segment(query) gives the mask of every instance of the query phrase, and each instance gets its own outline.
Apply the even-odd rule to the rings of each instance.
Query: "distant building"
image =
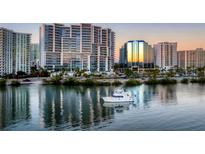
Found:
[[[154,67],[154,57],[153,48],[146,42],[142,40],[132,40],[134,41],[129,41],[124,44],[124,45],[120,50],[120,63],[124,65],[126,67],[133,67],[146,68],[150,68]]]
[[[202,49],[204,48],[198,48],[194,50],[190,50],[178,51],[177,54],[177,63],[178,67],[180,67],[186,69],[189,67],[194,68],[204,67],[205,65],[205,50]]]
[[[124,66],[125,62],[125,50],[123,45],[120,49],[120,53],[119,62],[120,65]]]
[[[162,42],[158,43],[154,45],[154,49],[155,65],[161,68],[171,68],[177,66],[177,43],[175,42]]]
[[[30,73],[30,50],[31,34],[22,33],[18,33],[11,30],[9,30],[5,28],[0,28],[0,75],[10,74],[13,73],[17,73],[18,71],[22,71],[28,74]]]
[[[104,29],[100,27],[89,24],[85,24],[66,26],[62,24],[55,24],[49,25],[44,23],[40,28],[40,50],[41,56],[40,60],[41,66],[46,68],[50,70],[58,70],[64,68],[71,70],[73,70],[77,68],[92,71],[110,71],[113,66],[114,62],[115,38],[115,33],[110,29]]]
[[[33,66],[37,66],[38,68],[39,65],[40,57],[39,44],[31,44],[31,48],[30,59],[30,65]]]

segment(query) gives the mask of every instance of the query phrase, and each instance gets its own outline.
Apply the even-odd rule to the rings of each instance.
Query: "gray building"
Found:
[[[30,49],[31,34],[21,33],[17,33],[11,30],[9,30],[5,28],[0,28],[0,74],[1,76],[6,74],[17,73],[18,71],[22,71],[29,74],[30,72]]]
[[[123,45],[120,49],[120,55],[119,60],[119,64],[123,66],[125,63],[125,50]]]
[[[38,68],[39,65],[40,57],[39,44],[35,43],[36,44],[31,44],[31,48],[30,59],[30,65],[33,66],[37,66]]]

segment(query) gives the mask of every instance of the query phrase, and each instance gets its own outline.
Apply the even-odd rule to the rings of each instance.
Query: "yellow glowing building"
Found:
[[[142,40],[132,40],[134,41],[129,41],[126,43],[124,45],[121,49],[120,55],[121,62],[122,64],[122,58],[123,60],[124,58],[123,63],[124,66],[133,67],[147,68],[154,67],[154,56],[152,47],[146,42]],[[122,50],[123,47],[124,50]]]

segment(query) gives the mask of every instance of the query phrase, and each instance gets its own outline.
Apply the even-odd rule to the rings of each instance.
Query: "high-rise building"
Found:
[[[202,49],[204,48],[198,48],[194,50],[190,50],[178,51],[177,54],[177,63],[178,67],[186,69],[189,67],[194,68],[204,67],[205,65],[205,50]]]
[[[4,28],[0,28],[0,74],[1,76],[5,74],[9,74],[13,73],[13,56],[14,58],[13,54],[14,46],[13,40],[14,36],[14,32],[10,30]]]
[[[51,25],[43,24],[40,28],[40,42],[41,62],[41,66],[46,68],[50,70],[58,68],[63,68],[72,69],[72,70],[76,68],[93,71],[110,71],[114,63],[115,38],[115,33],[110,29],[102,29],[101,27],[95,26],[91,24],[84,24],[67,26],[60,24],[55,24]]]
[[[124,51],[125,53],[124,47],[123,45],[120,49],[120,55],[119,60],[119,64],[123,66],[125,63],[125,55]]]
[[[21,33],[17,33],[11,30],[9,30],[5,28],[0,28],[0,75],[10,74],[13,73],[17,73],[18,71],[22,71],[28,74],[30,73],[30,48],[31,34]]]
[[[59,28],[60,26],[57,24],[51,25],[43,24],[40,28],[40,54],[40,62],[41,66],[46,67],[49,69],[53,69],[53,67],[59,67],[60,65],[60,61],[61,57],[59,49],[61,49],[61,43],[59,43],[59,39],[58,36],[60,35]],[[57,37],[57,41],[56,39]],[[56,27],[58,28],[55,28]],[[55,44],[56,43],[58,44]]]
[[[14,38],[14,73],[17,73],[18,71],[22,71],[28,74],[30,74],[30,61],[31,45],[31,34],[19,33],[15,33]]]
[[[129,41],[126,43],[124,45],[120,50],[120,63],[126,67],[133,67],[146,68],[150,68],[154,67],[154,59],[153,48],[146,42],[142,40],[131,40],[133,41]]]
[[[155,65],[161,68],[165,68],[163,67],[169,68],[177,66],[177,43],[175,42],[161,42],[154,45],[155,62]]]
[[[34,43],[36,44],[31,44],[31,48],[30,59],[30,65],[33,66],[37,66],[38,68],[39,65],[40,57],[39,44],[38,44]]]

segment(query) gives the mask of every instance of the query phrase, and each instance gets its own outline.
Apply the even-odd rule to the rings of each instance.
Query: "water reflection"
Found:
[[[59,125],[65,124],[64,128],[65,127],[71,127],[88,128],[96,125],[105,120],[110,119],[113,117],[114,112],[113,108],[104,108],[102,105],[102,101],[99,97],[103,95],[108,95],[111,93],[111,89],[102,87],[98,88],[89,88],[77,87],[73,88],[65,87],[45,86],[41,88],[40,94],[42,98],[40,108],[41,121],[43,121],[43,127],[47,127],[55,129],[56,126],[63,127]]]
[[[152,92],[152,94],[157,95],[159,97],[160,101],[160,103],[167,104],[177,104],[177,95],[176,90],[177,92],[176,85],[160,85],[158,86],[149,86],[150,92]],[[146,91],[148,91],[147,89]]]
[[[1,88],[0,91],[0,129],[4,128],[12,124],[15,124],[20,121],[30,119],[30,117],[29,92],[27,87],[22,88],[16,87],[12,88],[10,87],[8,88]]]
[[[132,92],[135,97],[135,100],[133,104],[126,104],[122,106],[115,106],[103,104],[101,97],[106,96],[110,96],[115,88],[111,87],[94,87],[92,88],[80,87],[53,86],[31,85],[30,86],[8,87],[0,90],[0,129],[9,129],[9,126],[12,126],[15,131],[15,127],[21,128],[20,123],[24,121],[32,123],[30,130],[36,128],[48,130],[81,130],[102,127],[102,125],[111,124],[116,114],[120,114],[125,111],[129,113],[130,107],[137,109],[147,109],[152,107],[153,100],[157,100],[159,103],[164,104],[166,103],[171,104],[177,103],[176,87],[175,85],[167,86],[151,86],[143,85],[130,88],[127,88],[127,90]],[[34,97],[35,101],[33,99]]]

